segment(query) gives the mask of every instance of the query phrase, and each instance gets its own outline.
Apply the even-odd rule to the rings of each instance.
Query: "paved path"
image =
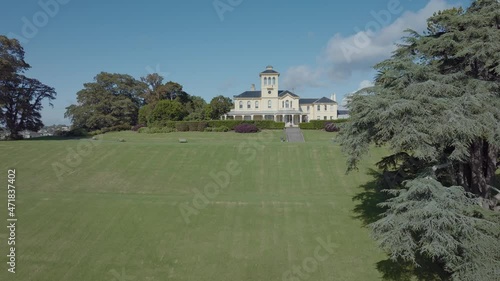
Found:
[[[286,128],[286,133],[288,142],[305,142],[305,140],[300,128]]]

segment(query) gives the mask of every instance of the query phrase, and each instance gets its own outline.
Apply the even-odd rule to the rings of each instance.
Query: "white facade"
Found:
[[[302,98],[288,90],[279,90],[279,72],[275,71],[272,66],[268,66],[265,71],[260,73],[261,86],[261,90],[255,90],[255,86],[252,85],[252,89],[234,97],[235,108],[225,115],[223,118],[227,119],[246,120],[273,120],[279,122],[285,122],[287,126],[296,126],[300,123],[312,120],[334,120],[338,119],[337,113],[338,105],[333,94],[331,98]]]

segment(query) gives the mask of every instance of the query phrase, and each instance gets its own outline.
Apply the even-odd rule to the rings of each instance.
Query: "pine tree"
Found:
[[[349,170],[356,169],[358,163],[372,144],[388,146],[394,153],[382,159],[377,165],[395,180],[390,193],[393,197],[381,205],[387,209],[380,219],[371,225],[373,236],[394,261],[411,263],[417,267],[422,260],[435,263],[454,280],[469,280],[480,281],[500,280],[500,225],[499,214],[489,210],[496,208],[499,188],[495,175],[499,166],[500,148],[500,2],[495,0],[477,0],[468,9],[454,8],[437,13],[428,20],[428,29],[423,34],[410,30],[391,58],[374,66],[378,71],[374,86],[363,90],[354,95],[349,105],[351,120],[341,132],[340,141],[348,157]]]

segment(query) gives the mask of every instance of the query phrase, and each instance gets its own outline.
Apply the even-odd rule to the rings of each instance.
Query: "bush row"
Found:
[[[139,133],[151,134],[168,133],[174,132],[177,130],[170,128],[166,127],[160,128],[153,128],[147,127],[143,127],[138,130]]]
[[[282,129],[286,126],[284,122],[276,122],[272,120],[211,120],[213,121],[208,121],[209,127],[218,127],[225,126],[234,131],[235,127],[241,124],[251,124],[255,125],[258,129],[262,130],[271,129],[271,130],[276,129]]]
[[[299,125],[301,129],[308,130],[323,130],[328,123],[339,124],[344,123],[349,121],[349,119],[339,119],[337,120],[312,120],[308,123],[302,123]]]

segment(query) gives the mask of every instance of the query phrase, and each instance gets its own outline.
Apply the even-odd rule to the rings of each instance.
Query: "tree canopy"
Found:
[[[78,104],[67,107],[65,117],[70,118],[74,126],[88,130],[98,130],[115,126],[132,126],[137,124],[138,112],[140,105],[140,97],[146,90],[146,84],[133,78],[132,76],[124,74],[114,74],[103,72],[95,77],[94,82],[84,84],[84,88],[77,93],[77,98]]]
[[[493,213],[488,209],[498,209],[497,191],[499,187],[495,177],[499,164],[500,144],[500,3],[495,0],[474,1],[468,9],[455,8],[439,12],[428,19],[428,29],[422,34],[410,29],[391,58],[376,65],[377,74],[374,86],[360,91],[353,96],[349,105],[351,120],[342,131],[340,141],[348,157],[349,170],[355,169],[372,144],[386,146],[392,150],[393,154],[382,159],[378,164],[390,182],[394,198],[382,205],[389,209],[380,220],[371,225],[375,238],[393,259],[416,263],[416,255],[440,264],[453,280],[495,280],[500,278],[498,268],[500,246],[497,242],[499,237],[498,213]],[[485,210],[475,210],[481,204]]]
[[[207,114],[209,118],[216,120],[220,118],[223,115],[229,112],[233,107],[233,103],[231,99],[230,98],[220,95],[215,97],[211,100],[211,101],[209,105],[208,112]]]
[[[50,101],[55,99],[56,94],[55,89],[46,85],[35,79],[26,77],[22,73],[31,67],[24,60],[24,50],[16,39],[10,39],[4,36],[0,36],[0,124],[4,125],[10,132],[10,138],[15,139],[20,138],[19,132],[26,130],[37,131],[43,127],[41,119],[42,101],[49,100],[49,105],[52,105]]]

